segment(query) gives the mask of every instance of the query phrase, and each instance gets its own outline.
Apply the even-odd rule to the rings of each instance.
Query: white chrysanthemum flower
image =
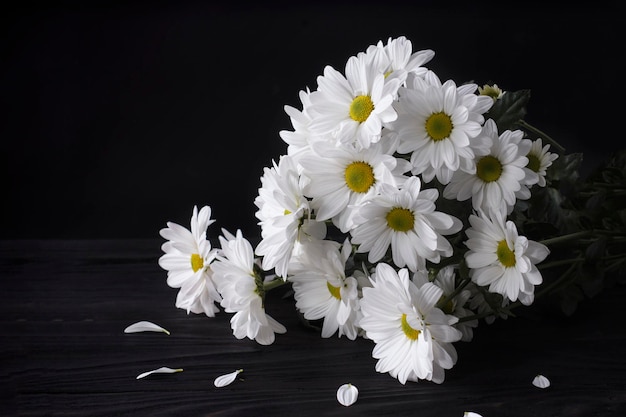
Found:
[[[546,171],[558,157],[557,153],[549,152],[550,144],[542,145],[542,139],[540,138],[532,142],[532,145],[527,155],[528,161],[527,168],[537,175],[537,179],[536,183],[541,187],[546,187],[546,182],[545,178],[547,173]]]
[[[372,281],[372,287],[363,288],[363,296],[361,300],[361,310],[363,317],[359,324],[365,331],[367,337],[376,343],[372,354],[377,360],[376,371],[383,373],[387,372],[404,385],[407,381],[429,380],[441,384],[444,380],[444,369],[452,369],[457,359],[457,353],[452,343],[461,340],[461,332],[451,326],[458,320],[454,317],[447,315],[435,306],[442,295],[442,290],[434,284],[427,283],[418,288],[409,278],[408,269],[402,269],[398,272],[389,265],[381,262],[377,265],[375,275]]]
[[[292,106],[286,105],[284,107],[285,112],[290,118],[291,123],[294,131],[284,130],[279,131],[279,135],[284,142],[288,145],[287,150],[287,154],[293,158],[297,163],[300,156],[310,150],[311,144],[317,141],[326,141],[334,144],[336,141],[330,134],[320,135],[313,132],[308,128],[313,120],[309,110],[310,104],[310,92],[308,88],[306,91],[300,91],[299,95],[302,106],[302,110],[298,110]]]
[[[385,45],[381,40],[375,45],[371,45],[363,54],[368,56],[368,59],[372,59],[380,72],[384,74],[386,82],[396,79],[398,79],[399,83],[398,87],[404,84],[409,74],[421,77],[426,73],[427,69],[423,65],[431,60],[435,52],[429,49],[418,51],[413,54],[412,47],[412,42],[403,36],[396,38],[389,38]]]
[[[217,288],[222,295],[221,306],[229,313],[235,313],[231,320],[231,326],[234,336],[239,339],[247,337],[263,345],[268,345],[273,343],[275,339],[275,333],[286,333],[286,328],[265,312],[264,303],[265,292],[263,279],[255,269],[255,259],[253,249],[249,241],[243,237],[241,231],[237,230],[236,237],[224,230],[224,236],[219,236],[221,249],[212,267]]]
[[[162,250],[166,253],[159,258],[159,265],[167,271],[167,284],[173,288],[179,288],[176,300],[176,307],[198,314],[203,313],[212,318],[220,310],[215,304],[222,300],[214,285],[210,264],[214,261],[217,251],[212,249],[210,241],[206,237],[207,228],[216,220],[210,219],[212,209],[206,205],[198,212],[197,206],[194,206],[190,224],[191,230],[172,222],[168,222],[166,228],[160,230],[160,235],[167,240],[162,246]]]
[[[515,224],[511,221],[505,221],[501,213],[496,210],[492,210],[489,216],[482,212],[478,215],[470,215],[469,220],[471,226],[466,232],[468,239],[465,243],[469,250],[464,254],[473,282],[480,286],[489,286],[489,291],[503,295],[511,301],[515,301],[519,298],[520,302],[527,305],[533,301],[534,287],[542,283],[542,275],[535,265],[545,259],[549,253],[549,249],[543,244],[530,240],[523,236],[519,236]]]
[[[305,176],[310,180],[304,189],[305,195],[312,198],[311,205],[314,209],[316,221],[323,221],[332,219],[333,223],[345,234],[352,226],[353,208],[361,204],[366,200],[377,194],[383,184],[399,186],[407,179],[403,174],[409,169],[407,161],[399,159],[385,153],[382,145],[376,144],[367,149],[358,151],[319,142],[312,147],[315,151],[303,156],[300,161]]]
[[[447,184],[455,171],[461,169],[471,172],[473,169],[474,149],[489,146],[480,135],[485,112],[494,104],[490,97],[475,95],[477,86],[473,83],[457,86],[454,81],[449,80],[442,84],[439,78],[431,71],[427,71],[424,79],[416,77],[408,88],[400,88],[399,99],[395,105],[398,115],[397,120],[391,124],[389,128],[398,133],[398,152],[402,154],[411,154],[412,173],[423,177],[424,181],[430,182],[435,176],[441,184]]]
[[[419,177],[410,177],[400,189],[392,187],[381,188],[381,193],[373,197],[359,208],[355,227],[350,231],[353,244],[359,245],[357,252],[368,252],[368,260],[373,263],[383,259],[390,245],[394,264],[399,267],[407,266],[413,272],[425,268],[425,259],[438,264],[441,256],[448,257],[453,254],[453,247],[443,235],[451,235],[461,230],[462,222],[455,217],[435,210],[435,205],[439,192],[435,189],[420,190],[421,186]]]
[[[327,338],[337,333],[340,338],[344,334],[353,341],[358,335],[357,323],[359,306],[358,301],[357,280],[353,277],[346,277],[345,272],[346,263],[351,253],[351,244],[347,238],[340,250],[334,246],[314,244],[306,247],[306,251],[299,258],[299,262],[292,267],[292,275],[288,278],[292,283],[297,308],[302,312],[305,319],[310,320],[316,320],[323,319],[321,336]]]
[[[323,76],[317,78],[318,90],[311,93],[310,98],[311,104],[309,108],[313,120],[309,126],[309,130],[317,135],[332,134],[340,144],[353,145],[360,149],[367,148],[380,140],[383,124],[393,121],[397,116],[392,104],[399,81],[394,79],[386,83],[384,76],[373,61],[364,56],[358,57],[354,56],[348,59],[345,68],[345,77],[331,66],[325,67]]]
[[[490,97],[495,101],[496,101],[501,98],[506,93],[500,88],[499,88],[497,84],[490,85],[485,83],[482,87],[478,86],[478,93],[481,95],[489,96]]]
[[[452,315],[460,319],[471,316],[475,314],[471,309],[466,308],[472,295],[471,291],[466,287],[457,293],[456,286],[456,282],[455,265],[448,265],[438,271],[432,282],[443,290],[442,298],[446,299],[445,305],[441,306],[442,311],[447,314]],[[456,323],[454,327],[461,331],[462,335],[461,341],[470,342],[473,338],[473,328],[478,327],[478,320],[475,319]],[[413,282],[419,287],[429,281],[428,271],[424,270],[419,270],[413,276]]]
[[[272,168],[265,168],[261,181],[262,185],[254,204],[259,208],[255,215],[260,221],[262,239],[255,249],[256,255],[263,257],[262,266],[265,271],[275,268],[275,273],[285,279],[287,276],[289,263],[293,253],[294,247],[299,240],[305,238],[323,239],[326,234],[326,224],[310,220],[310,211],[308,199],[303,195],[301,179],[295,162],[291,156],[282,155],[278,164],[274,163]]]
[[[488,154],[476,156],[476,169],[473,173],[458,171],[454,173],[450,182],[444,189],[443,194],[445,198],[463,201],[471,198],[473,209],[487,211],[493,208],[499,208],[503,215],[510,214],[517,200],[530,198],[530,191],[527,184],[537,180],[536,176],[526,167],[528,163],[527,155],[531,147],[531,141],[523,138],[524,133],[519,130],[512,131],[507,130],[498,136],[497,126],[494,120],[490,119],[485,122],[483,133],[492,139],[492,145]]]

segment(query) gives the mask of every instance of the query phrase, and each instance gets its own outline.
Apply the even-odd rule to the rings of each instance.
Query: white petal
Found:
[[[217,387],[223,387],[233,383],[239,373],[243,372],[243,369],[239,369],[235,371],[218,377],[214,380],[214,385]]]
[[[124,331],[124,333],[133,333],[146,331],[159,332],[163,332],[169,335],[171,333],[165,329],[160,326],[148,321],[140,321],[135,323],[128,326]]]
[[[174,369],[166,367],[162,367],[157,369],[139,374],[136,378],[136,379],[140,379],[152,374],[157,373],[174,373],[181,372],[184,370],[181,368]]]
[[[465,411],[463,415],[463,417],[481,417],[483,416],[479,414],[474,412],[469,411]]]
[[[539,388],[547,388],[550,386],[550,382],[545,376],[541,375],[538,375],[533,379],[532,384],[535,386]]]
[[[345,406],[349,406],[355,403],[358,397],[358,391],[357,387],[349,383],[347,383],[339,387],[337,391],[337,399],[339,403]]]

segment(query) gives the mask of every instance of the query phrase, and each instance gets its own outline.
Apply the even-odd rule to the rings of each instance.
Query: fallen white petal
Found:
[[[239,369],[235,371],[218,377],[214,380],[214,385],[217,387],[223,387],[228,385],[232,383],[236,379],[237,375],[243,371],[243,369]]]
[[[359,392],[356,386],[349,383],[340,386],[337,391],[337,399],[339,403],[345,406],[349,406],[355,403],[357,400]]]
[[[159,332],[163,332],[169,335],[171,333],[165,329],[160,326],[148,321],[140,321],[135,323],[128,326],[124,331],[124,333],[133,333],[146,331]]]
[[[181,372],[184,370],[180,368],[174,369],[166,367],[162,367],[157,369],[139,374],[136,378],[136,379],[140,379],[152,374],[157,373],[174,373]]]
[[[535,386],[539,388],[548,388],[550,385],[550,381],[545,376],[541,375],[536,375],[532,382],[532,384]]]
[[[474,412],[469,411],[465,411],[463,415],[465,417],[481,417],[483,416],[479,414]]]

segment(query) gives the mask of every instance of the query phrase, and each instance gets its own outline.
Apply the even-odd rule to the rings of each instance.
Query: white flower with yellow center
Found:
[[[497,84],[490,85],[485,83],[482,87],[478,86],[478,93],[481,95],[489,96],[490,97],[495,101],[496,101],[501,98],[506,93],[500,88],[499,88]]]
[[[352,220],[354,208],[378,193],[379,188],[384,184],[395,186],[401,185],[407,178],[402,174],[408,171],[408,162],[384,153],[381,144],[375,144],[368,148],[359,151],[319,142],[312,147],[314,151],[301,157],[300,163],[303,168],[303,174],[310,180],[304,189],[305,195],[312,198],[311,205],[314,210],[316,220],[321,222],[332,218],[333,223],[343,232],[347,232],[353,225]]]
[[[346,239],[342,247],[338,250],[335,246],[314,244],[306,246],[306,250],[299,259],[299,264],[295,265],[289,278],[292,283],[297,308],[307,320],[316,320],[323,319],[321,337],[328,338],[337,333],[339,337],[344,335],[353,341],[358,336],[358,328],[356,324],[358,313],[358,301],[357,280],[353,277],[346,277],[345,267],[352,250],[350,242]]]
[[[532,142],[532,145],[527,155],[528,161],[527,168],[529,169],[537,175],[537,184],[542,187],[546,187],[546,171],[558,157],[557,153],[549,152],[550,146],[549,144],[543,145],[541,137],[540,138]]]
[[[549,250],[545,245],[528,239],[524,236],[519,236],[515,224],[511,221],[505,221],[500,211],[492,210],[488,215],[480,211],[478,215],[470,215],[469,220],[471,226],[466,231],[468,239],[465,243],[469,250],[465,254],[465,259],[469,268],[472,281],[478,286],[489,286],[489,291],[494,292],[506,297],[513,302],[519,299],[521,303],[527,305],[533,302],[534,287],[542,283],[542,276],[536,265],[548,256]]]
[[[234,336],[238,339],[248,338],[264,345],[272,344],[275,339],[275,333],[281,334],[286,332],[286,328],[265,312],[264,304],[265,298],[265,282],[255,267],[255,258],[253,249],[249,241],[243,237],[239,229],[235,236],[223,230],[224,236],[219,236],[221,249],[213,266],[215,283],[222,296],[221,306],[229,313],[235,313],[230,321]]]
[[[204,313],[210,317],[214,317],[219,310],[215,303],[220,303],[221,297],[214,285],[210,264],[214,261],[217,251],[211,248],[211,244],[206,237],[207,227],[215,221],[210,218],[212,209],[206,205],[198,212],[197,206],[194,206],[190,224],[191,230],[172,222],[167,222],[167,227],[160,230],[160,235],[167,240],[162,246],[164,254],[159,259],[159,265],[167,271],[167,284],[173,288],[179,288],[175,304],[177,308],[185,309],[189,313]]]
[[[398,134],[398,152],[402,154],[411,154],[412,174],[421,175],[425,182],[430,182],[435,176],[441,184],[447,184],[456,170],[473,171],[474,149],[488,146],[483,137],[479,136],[484,119],[483,115],[493,104],[493,100],[487,96],[475,95],[477,84],[468,84],[457,86],[451,79],[442,84],[433,71],[428,71],[423,79],[418,77],[406,88],[401,88],[399,92],[400,97],[395,106],[399,117],[389,127]]]
[[[397,272],[390,265],[381,262],[377,265],[375,274],[372,280],[372,287],[363,288],[363,296],[361,300],[361,309],[362,317],[360,325],[366,333],[366,337],[376,342],[372,355],[377,360],[376,371],[389,374],[403,384],[407,381],[429,380],[439,384],[444,381],[444,369],[452,369],[457,359],[457,353],[452,343],[461,340],[461,332],[451,326],[458,320],[454,317],[447,315],[435,306],[442,295],[443,291],[433,283],[425,283],[419,288],[410,280],[407,268]]]
[[[475,210],[487,211],[493,208],[499,208],[503,215],[510,214],[518,199],[529,199],[530,193],[527,184],[537,180],[526,166],[528,162],[527,155],[531,146],[531,141],[523,138],[523,132],[519,130],[512,131],[507,130],[498,136],[497,126],[493,119],[488,119],[484,126],[483,133],[491,138],[492,144],[488,154],[476,156],[476,169],[474,173],[470,173],[462,171],[455,172],[449,184],[444,188],[443,197],[463,201],[470,199]]]
[[[318,89],[310,94],[311,104],[309,108],[312,119],[309,130],[319,136],[330,134],[340,143],[346,145],[354,145],[359,149],[366,148],[380,140],[383,124],[388,123],[396,119],[396,113],[392,105],[393,99],[399,85],[398,79],[385,82],[385,77],[378,69],[374,61],[361,54],[361,58],[352,56],[347,62],[345,68],[345,76],[330,66],[325,67],[323,75],[317,78]]]
[[[282,155],[277,165],[274,161],[273,167],[264,169],[258,196],[255,200],[255,205],[259,208],[255,215],[260,221],[262,239],[255,249],[256,255],[263,257],[262,266],[265,271],[275,268],[276,275],[287,278],[289,264],[295,245],[302,239],[324,239],[326,232],[326,225],[322,222],[318,222],[309,219],[311,214],[307,198],[303,196],[301,180],[296,163],[289,155]]]
[[[458,266],[452,265],[448,265],[438,271],[433,280],[429,281],[428,271],[424,270],[417,271],[413,276],[413,282],[419,287],[428,282],[432,282],[443,290],[442,299],[438,300],[441,304],[445,298],[445,304],[440,307],[444,313],[455,316],[460,319],[474,315],[474,312],[470,309],[466,308],[473,293],[466,287],[458,292],[457,287],[455,269]],[[470,342],[473,338],[473,328],[478,327],[478,320],[474,319],[455,324],[454,327],[461,331],[462,335],[461,341]]]
[[[412,42],[403,36],[396,38],[388,38],[386,45],[380,40],[376,45],[372,45],[363,53],[373,60],[381,73],[383,73],[387,82],[396,79],[399,81],[399,86],[404,84],[409,74],[422,77],[428,69],[422,66],[434,57],[434,51],[429,49],[418,51],[413,54],[412,47]]]
[[[425,260],[438,263],[442,255],[449,258],[453,253],[453,247],[443,235],[451,235],[461,230],[462,222],[455,217],[435,210],[435,203],[439,194],[436,189],[421,190],[420,177],[410,177],[401,188],[387,187],[382,188],[380,194],[373,197],[360,207],[356,219],[357,224],[351,231],[353,244],[359,245],[357,252],[368,253],[368,260],[373,263],[377,262],[385,256],[390,245],[393,262],[398,267],[406,266],[413,272],[425,268]]]

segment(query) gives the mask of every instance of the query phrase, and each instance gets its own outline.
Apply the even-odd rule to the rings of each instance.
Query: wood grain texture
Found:
[[[300,323],[291,298],[283,298],[280,290],[269,294],[268,311],[289,330],[271,346],[262,346],[253,341],[235,339],[229,326],[230,314],[221,312],[213,319],[174,308],[176,290],[166,286],[166,273],[158,265],[160,240],[0,240],[0,269],[3,295],[0,310],[1,395],[0,416],[330,416],[462,416],[464,411],[475,411],[485,416],[626,416],[626,327],[623,323],[624,287],[616,287],[584,302],[573,316],[524,316],[488,325],[481,323],[471,343],[456,343],[460,359],[441,385],[425,382],[401,384],[389,375],[377,373],[371,353],[373,344],[368,340],[326,339]],[[150,320],[168,329],[172,335],[157,333],[123,334],[124,327],[139,320]],[[358,386],[360,393],[357,403],[350,407],[342,407],[335,398],[337,388],[346,381]],[[240,378],[227,387],[214,388],[213,378],[243,367]],[[137,381],[136,375],[163,366],[185,369],[182,373],[155,375]],[[552,386],[542,391],[530,383],[539,372],[552,381]]]

